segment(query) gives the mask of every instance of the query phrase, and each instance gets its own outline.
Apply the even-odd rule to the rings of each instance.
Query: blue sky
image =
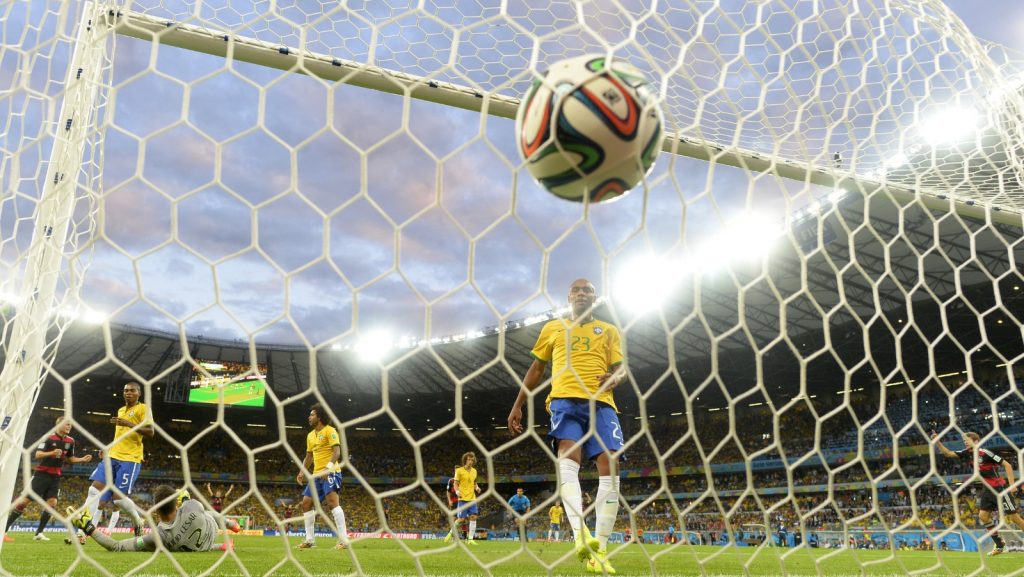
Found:
[[[113,116],[103,132],[102,235],[88,250],[82,293],[85,304],[118,322],[177,331],[179,321],[188,333],[233,338],[251,336],[261,343],[325,342],[355,330],[421,338],[465,331],[561,306],[567,285],[576,277],[591,277],[605,294],[639,255],[681,259],[722,243],[721,232],[741,213],[781,223],[797,209],[830,191],[662,153],[647,186],[608,206],[583,207],[552,198],[529,179],[514,148],[511,121],[431,104],[346,86],[199,54],[120,37],[115,51]],[[744,1],[720,1],[730,17],[707,18],[698,30],[696,14],[716,4],[673,2],[637,27],[636,42],[623,32],[644,12],[617,13],[610,2],[591,2],[581,12],[584,26],[574,26],[575,12],[566,3],[553,3],[550,13],[530,9],[548,2],[510,2],[506,18],[493,7],[464,1],[423,12],[376,3],[316,20],[315,2],[280,2],[277,14],[262,15],[266,2],[207,2],[195,22],[294,46],[300,44],[299,24],[307,24],[307,49],[363,62],[373,55],[378,66],[518,95],[533,76],[520,50],[540,34],[538,62],[620,43],[619,53],[658,80],[686,46],[681,70],[664,87],[668,130],[823,165],[835,149],[864,172],[881,163],[913,128],[911,112],[925,85],[933,96],[927,105],[947,103],[969,83],[955,48],[943,61],[955,70],[932,75],[938,34],[926,26],[916,34],[907,20],[866,13],[844,37],[845,1],[815,14],[810,3],[777,3],[761,26],[768,34],[744,34],[757,14]],[[1023,3],[947,1],[977,36],[1022,50]],[[5,237],[27,238],[15,223],[31,209],[39,152],[30,148],[20,156],[22,200],[6,198],[0,218]],[[53,26],[43,13],[9,11],[4,44],[37,42],[23,30],[25,20]],[[8,97],[3,103],[7,120],[40,115],[39,104]],[[888,27],[874,64],[864,65],[873,29],[882,20]],[[906,40],[918,48],[911,71],[896,68]],[[17,241],[7,241],[0,256],[6,270],[14,271]],[[154,1],[136,3],[163,17],[186,18]],[[66,58],[55,51],[49,74],[60,79]],[[788,58],[784,78],[773,72],[781,52]],[[0,61],[0,78],[15,77],[9,59]],[[796,29],[806,36],[802,49],[790,50]],[[893,84],[899,84],[891,105],[879,104]],[[7,130],[7,148],[20,132]]]

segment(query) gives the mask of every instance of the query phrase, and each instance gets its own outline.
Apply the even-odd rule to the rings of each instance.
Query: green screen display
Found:
[[[236,406],[256,408],[264,407],[265,401],[266,377],[266,365],[262,364],[253,365],[246,363],[196,360],[200,368],[193,368],[188,397],[188,403],[215,404],[220,403],[223,393],[223,403],[227,406]]]

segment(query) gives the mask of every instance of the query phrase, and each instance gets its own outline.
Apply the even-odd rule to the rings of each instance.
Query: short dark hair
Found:
[[[124,387],[133,387],[140,391],[141,393],[141,386],[139,383],[132,381],[125,383]]]
[[[325,413],[322,406],[318,403],[310,406],[310,411],[315,412],[318,418],[321,422],[325,423],[329,422],[329,417]]]
[[[176,497],[178,490],[168,485],[160,485],[154,488],[153,493],[154,504],[157,504],[157,513],[162,516],[170,515],[177,507],[175,495]]]
[[[965,432],[964,436],[971,439],[972,441],[976,443],[980,442],[981,438],[979,434],[974,432]]]

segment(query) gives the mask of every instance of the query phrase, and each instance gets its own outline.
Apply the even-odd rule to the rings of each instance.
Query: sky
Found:
[[[608,296],[626,279],[639,286],[677,282],[684,263],[727,256],[721,250],[756,222],[784,225],[801,209],[833,192],[772,176],[662,153],[644,187],[613,203],[586,208],[549,196],[521,168],[512,121],[390,95],[169,47],[119,36],[114,43],[110,98],[94,150],[96,197],[80,204],[74,240],[82,309],[117,323],[219,338],[253,338],[259,343],[355,343],[361,334],[384,333],[392,340],[428,338],[474,330],[561,306],[571,280],[587,276]],[[318,15],[319,2],[277,2],[277,13],[262,14],[267,2],[207,1],[192,22],[293,47],[303,41],[313,51],[509,95],[521,95],[534,76],[527,48],[537,48],[536,69],[561,56],[609,48],[643,69],[661,95],[667,131],[806,163],[827,166],[837,151],[852,170],[869,173],[914,139],[915,120],[933,107],[975,98],[980,75],[971,70],[955,41],[947,52],[935,28],[864,9],[845,27],[852,3],[771,2],[761,13],[742,0],[665,2],[649,17],[633,2],[593,1],[577,12],[568,3],[510,2],[504,17],[492,3],[440,2],[421,12],[396,3],[348,3],[354,11]],[[4,117],[4,200],[0,208],[0,293],[13,294],[31,229],[25,226],[44,176],[38,169],[49,141],[32,138],[41,120],[55,115],[34,93],[56,94],[66,66],[66,46],[45,41],[57,21],[43,9],[60,3],[36,1],[5,9],[0,78],[11,90],[0,101]],[[1024,52],[1024,2],[945,2],[980,37]],[[183,3],[151,1],[134,6],[162,18],[188,19]],[[20,77],[14,46],[37,46],[36,72]],[[635,269],[638,257],[666,263]],[[89,219],[89,207],[102,207],[100,220]]]

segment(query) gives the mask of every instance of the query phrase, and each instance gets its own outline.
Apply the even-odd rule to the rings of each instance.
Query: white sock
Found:
[[[579,473],[580,465],[570,459],[562,458],[559,462],[559,493],[565,508],[566,516],[572,529],[575,540],[579,542],[583,541],[582,524],[583,507],[582,502],[582,491],[579,479]]]
[[[477,520],[469,520],[469,526],[467,534],[467,540],[474,540],[477,524]]]
[[[115,499],[114,502],[117,506],[131,518],[134,527],[143,527],[144,523],[138,512],[138,508],[129,496],[124,496],[119,499]]]
[[[102,491],[91,485],[88,490],[88,496],[85,505],[85,507],[89,512],[91,518],[96,519],[99,511],[99,502]]]
[[[596,508],[596,521],[595,530],[596,536],[600,543],[600,549],[605,551],[609,537],[612,532],[618,511],[619,480],[617,476],[599,476],[599,485],[595,500]]]
[[[331,510],[337,527],[339,542],[347,544],[348,542],[346,521],[344,511],[340,505]]]
[[[560,541],[560,531],[555,531],[555,541]]]
[[[311,510],[304,513],[303,518],[306,536],[305,539],[308,542],[315,542],[315,537],[314,533],[315,527],[316,510]]]
[[[120,510],[115,510],[111,515],[107,525],[108,530],[112,531],[116,527],[119,520],[120,514]]]

